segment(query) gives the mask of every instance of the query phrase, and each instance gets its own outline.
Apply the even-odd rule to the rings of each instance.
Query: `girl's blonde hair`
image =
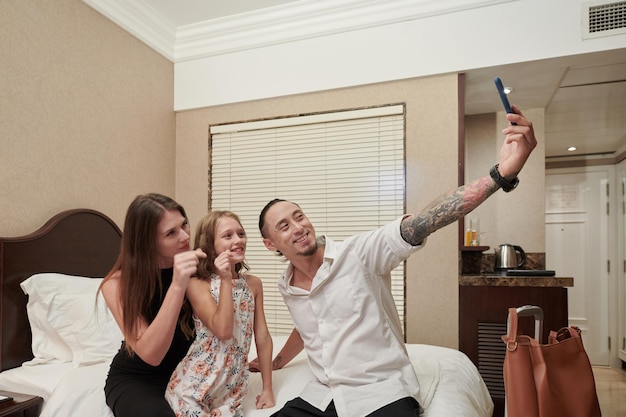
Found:
[[[196,227],[194,245],[194,249],[200,248],[207,254],[207,258],[200,261],[197,271],[197,276],[206,279],[210,278],[212,273],[216,273],[214,265],[214,261],[218,255],[216,252],[214,244],[218,223],[225,217],[229,217],[235,220],[244,229],[239,218],[234,212],[224,210],[216,210],[208,213],[200,220]],[[249,270],[248,265],[244,261],[236,264],[235,271],[237,274]]]

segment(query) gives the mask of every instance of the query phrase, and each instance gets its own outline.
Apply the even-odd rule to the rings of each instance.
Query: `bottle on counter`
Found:
[[[479,221],[476,219],[469,219],[469,226],[466,232],[465,237],[465,246],[479,246],[479,231],[478,233],[479,225]]]

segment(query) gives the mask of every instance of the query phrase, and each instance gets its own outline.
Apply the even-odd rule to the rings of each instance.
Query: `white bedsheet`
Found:
[[[430,398],[428,403],[424,404],[425,410],[424,417],[439,417],[452,416],[475,417],[491,417],[493,413],[493,403],[487,388],[477,369],[468,357],[460,351],[436,346],[416,344],[408,344],[407,348],[411,359],[416,369],[421,392],[420,396]],[[438,380],[425,387],[426,378],[433,378],[433,362],[438,368]],[[422,368],[427,372],[419,372]],[[430,392],[424,392],[425,388]]]
[[[474,365],[463,353],[452,349],[426,345],[410,344],[407,348],[420,382],[420,402],[425,409],[424,417],[447,417],[452,416],[475,417],[491,417],[493,409],[493,404],[486,387]],[[102,363],[80,367],[73,367],[71,363],[24,366],[0,373],[0,390],[36,394],[45,399],[41,417],[89,416],[94,417],[113,417],[105,403],[103,387],[109,366],[109,361]],[[271,409],[256,410],[254,405],[256,396],[261,392],[261,379],[258,373],[251,373],[248,395],[244,403],[245,417],[268,417],[287,401],[298,396],[305,385],[313,376],[309,369],[305,354],[301,353],[286,367],[273,373],[274,390],[278,406]],[[274,337],[274,347],[275,353],[282,347],[285,337]],[[255,357],[252,351],[250,359]]]
[[[42,397],[46,401],[51,395],[55,387],[67,372],[72,369],[72,363],[53,363],[49,364],[33,366],[23,366],[5,371],[0,374],[0,390],[35,395]]]

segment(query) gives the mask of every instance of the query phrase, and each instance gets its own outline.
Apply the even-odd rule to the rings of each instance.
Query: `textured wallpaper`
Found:
[[[92,208],[104,212],[121,226],[127,206],[136,194],[154,191],[174,196],[175,164],[175,115],[173,111],[173,64],[79,0],[1,0],[0,8],[0,236],[15,236],[34,231],[53,215],[62,210],[80,207]]]
[[[213,107],[177,113],[177,173],[176,189],[179,200],[184,201],[192,223],[207,211],[208,205],[208,169],[209,141],[208,130],[210,125],[235,121],[250,120],[322,111],[348,109],[394,103],[406,103],[407,212],[416,212],[438,195],[457,186],[458,134],[458,82],[456,74],[442,76],[406,80],[271,99]],[[458,347],[458,232],[455,224],[439,231],[430,238],[426,247],[410,258],[407,264],[407,337],[410,342],[428,343],[452,347]]]
[[[407,213],[417,212],[440,194],[456,187],[458,179],[458,96],[459,81],[455,74],[438,76],[405,80],[242,103],[211,107],[177,113],[177,134],[176,190],[178,199],[185,202],[188,213],[193,222],[205,213],[208,207],[208,193],[209,125],[339,109],[346,109],[394,103],[406,103]],[[430,236],[427,245],[407,261],[406,271],[407,279],[407,337],[409,342],[425,343],[458,348],[458,224],[454,223]],[[500,216],[506,223],[506,231],[536,226],[541,232],[541,236],[529,236],[533,243],[525,242],[528,247],[543,247],[543,195],[535,192],[543,177],[543,146],[529,161],[530,170],[522,176],[523,186],[508,196],[500,193],[484,204],[484,221],[502,208],[501,204],[516,205],[515,216]],[[469,135],[471,140],[482,139],[493,147],[489,151],[481,146],[472,146],[471,150],[484,153],[479,156],[473,155],[468,163],[469,181],[485,175],[498,158],[498,151],[503,139],[500,126],[493,120],[485,121],[469,120]],[[537,134],[543,136],[543,111],[536,110],[529,113],[533,118]]]

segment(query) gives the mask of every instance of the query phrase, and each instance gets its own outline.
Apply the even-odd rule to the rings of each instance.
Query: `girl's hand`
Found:
[[[250,372],[257,373],[261,371],[260,367],[259,360],[260,359],[256,358],[251,361],[250,360],[248,364],[249,370]],[[272,370],[277,370],[281,369],[284,365],[281,357],[279,354],[272,362]]]
[[[259,409],[271,408],[275,406],[276,404],[274,396],[272,391],[268,390],[264,390],[261,394],[256,397],[256,408]]]
[[[233,273],[234,269],[232,264],[233,256],[230,251],[227,250],[218,255],[214,262],[214,265],[218,274],[219,274],[222,279],[233,279]]]

